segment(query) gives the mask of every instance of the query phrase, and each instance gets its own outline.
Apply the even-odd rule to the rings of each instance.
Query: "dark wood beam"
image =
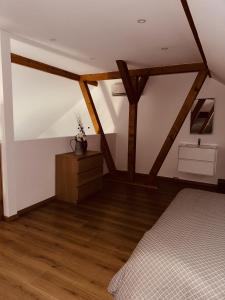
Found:
[[[124,87],[126,91],[127,96],[130,103],[135,103],[140,99],[137,99],[138,95],[137,94],[136,85],[134,85],[129,74],[128,68],[126,62],[122,60],[117,60],[116,62],[121,76]]]
[[[138,103],[129,103],[129,117],[128,136],[128,176],[130,181],[134,181],[135,179],[136,159],[136,146],[137,126],[137,117]]]
[[[138,94],[138,98],[140,98],[142,94],[143,93],[146,86],[147,82],[149,78],[148,76],[141,76],[140,78],[139,76],[138,84],[138,88],[137,86],[138,92],[137,92]]]
[[[80,80],[79,84],[88,110],[94,127],[96,132],[96,133],[101,135],[101,146],[104,157],[108,168],[110,173],[113,173],[116,169],[111,153],[109,146],[102,127],[101,123],[90,92],[88,85],[88,83]]]
[[[147,76],[141,76],[139,79],[139,76],[133,77],[130,76],[128,68],[126,62],[121,60],[117,60],[117,65],[124,85],[127,95],[129,103],[129,115],[128,138],[128,176],[130,181],[135,181],[136,152],[136,146],[137,124],[137,118],[138,102],[145,87],[149,77]]]
[[[205,66],[208,70],[208,73],[211,78],[211,75],[210,70],[209,70],[207,61],[202,45],[196,28],[191,12],[187,2],[187,0],[181,0],[181,3],[183,7],[184,11],[190,26],[192,32],[196,43],[198,47],[200,53],[203,61],[205,65]]]
[[[154,163],[150,172],[149,177],[150,185],[154,185],[156,177],[169,151],[185,120],[188,114],[191,109],[194,102],[207,76],[207,70],[203,71],[200,71],[197,76],[189,92],[183,105],[180,110],[176,119],[163,145]]]
[[[60,68],[49,65],[35,60],[31,59],[12,53],[11,54],[11,62],[16,64],[31,68],[48,73],[59,76],[69,79],[77,81],[81,80],[80,79],[80,75],[64,70]],[[95,86],[96,86],[99,84],[95,81],[90,81],[89,84],[91,84]]]
[[[139,69],[129,70],[129,74],[131,77],[142,76],[152,76],[163,75],[174,74],[185,73],[198,72],[205,69],[206,68],[204,64],[202,63],[195,63],[193,64],[188,64],[176,65],[168,66],[156,67]],[[119,71],[115,71],[113,72],[99,73],[93,74],[89,74],[81,75],[81,80],[88,81],[86,80],[92,81],[111,80],[116,79],[120,79],[121,75]]]

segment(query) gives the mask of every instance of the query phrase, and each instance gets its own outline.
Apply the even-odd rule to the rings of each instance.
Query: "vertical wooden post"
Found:
[[[101,135],[101,147],[106,163],[110,173],[112,173],[116,170],[114,162],[105,136],[101,123],[90,92],[87,82],[81,81],[80,80],[79,84],[88,110],[94,127],[96,132],[96,133]]]
[[[183,105],[180,110],[176,119],[163,145],[155,161],[149,174],[149,177],[150,185],[154,185],[156,177],[169,151],[185,120],[198,94],[207,76],[207,69],[199,72],[189,92]]]
[[[128,138],[128,176],[130,181],[134,181],[135,179],[136,152],[136,146],[137,124],[137,118],[138,102],[145,87],[148,80],[149,76],[140,76],[132,78],[130,77],[126,62],[121,60],[117,60],[117,65],[125,88],[129,103],[129,115]]]
[[[129,103],[129,120],[128,139],[128,173],[129,179],[130,181],[134,181],[135,177],[136,156],[136,145],[137,125],[137,115],[138,103]]]

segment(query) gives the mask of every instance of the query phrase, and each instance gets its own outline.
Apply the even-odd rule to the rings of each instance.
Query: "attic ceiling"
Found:
[[[41,0],[37,1],[23,0],[18,1],[12,0],[0,0],[0,27],[9,32],[21,40],[28,41],[34,45],[41,45],[43,49],[52,50],[56,53],[64,55],[67,59],[61,60],[61,65],[57,58],[51,58],[51,52],[38,53],[31,47],[22,47],[18,43],[13,44],[13,49],[17,53],[36,59],[55,64],[81,74],[116,70],[115,59],[127,60],[130,67],[142,67],[168,65],[199,62],[201,58],[182,7],[180,0],[116,0],[112,1],[98,0],[66,0],[62,1],[56,0]],[[224,57],[225,49],[225,0],[188,0],[189,5],[210,69],[217,79],[225,83],[225,61]],[[137,23],[137,19],[147,19],[144,24]],[[163,51],[162,48],[169,48]]]
[[[225,84],[225,0],[187,0],[198,32],[200,37],[201,41],[208,63],[209,68],[211,71],[213,77]]]
[[[180,2],[180,0],[116,0],[112,1],[98,0],[66,0],[62,1],[50,0],[41,0],[37,1],[23,0],[18,1],[12,0],[0,0],[0,26],[6,30],[19,36],[56,48],[96,67],[104,71],[116,70],[115,59],[125,59],[129,64],[135,67],[155,66],[197,62],[202,61],[200,56]],[[137,19],[146,19],[146,23],[142,24],[137,23]],[[77,73],[86,73],[78,69]],[[168,50],[161,50],[161,48],[168,48]],[[88,73],[92,72],[91,66]]]

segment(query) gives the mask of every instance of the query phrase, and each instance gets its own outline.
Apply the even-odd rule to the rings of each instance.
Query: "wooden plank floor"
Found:
[[[113,183],[105,183],[103,191],[75,206],[55,201],[50,203],[22,216],[17,220],[8,223],[0,222],[0,298],[5,300],[50,299],[71,300],[69,299],[103,300],[112,299],[106,289],[111,278],[127,260],[140,239],[146,230],[150,229],[171,201],[178,190],[169,188],[162,189],[155,191]]]

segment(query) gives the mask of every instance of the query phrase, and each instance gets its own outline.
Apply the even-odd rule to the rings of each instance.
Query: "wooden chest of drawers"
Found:
[[[100,152],[91,151],[87,151],[86,155],[80,155],[78,156],[73,153],[68,153],[56,155],[56,196],[58,200],[75,203],[99,191],[102,187],[103,162],[103,158]]]

